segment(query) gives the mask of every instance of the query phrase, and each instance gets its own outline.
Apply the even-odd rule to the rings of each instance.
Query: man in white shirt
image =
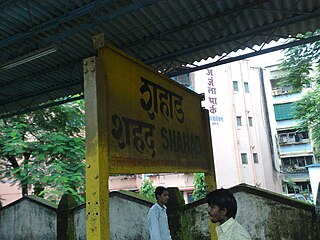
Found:
[[[169,193],[167,189],[164,187],[160,186],[155,189],[155,194],[157,201],[149,210],[147,217],[148,219],[149,228],[151,240],[172,240],[169,229],[168,220],[166,212],[166,208],[167,209],[165,205],[168,201],[169,197]]]
[[[229,190],[225,189],[218,189],[208,194],[206,198],[207,202],[209,206],[208,211],[212,223],[218,223],[216,229],[218,240],[251,240],[251,239],[247,231],[234,219],[236,215],[237,211],[237,203],[235,198]]]

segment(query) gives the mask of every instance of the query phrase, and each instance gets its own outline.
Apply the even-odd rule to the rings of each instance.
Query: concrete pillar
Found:
[[[320,183],[319,181],[317,192],[316,199],[314,199],[315,209],[315,210],[317,217],[317,221],[319,225],[320,223]]]
[[[68,221],[69,216],[72,208],[78,205],[75,200],[73,196],[69,195],[63,195],[59,203],[57,211],[57,239],[62,240],[74,239],[74,229],[73,222]]]
[[[181,206],[185,205],[185,203],[183,197],[178,188],[174,187],[170,188],[168,188],[170,198],[167,204],[167,211],[169,223],[169,226],[171,234],[173,240],[180,240],[178,234],[181,228],[179,210]]]

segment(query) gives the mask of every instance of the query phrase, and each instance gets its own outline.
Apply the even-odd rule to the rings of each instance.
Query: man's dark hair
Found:
[[[206,196],[206,200],[209,205],[216,205],[221,209],[225,208],[226,210],[227,208],[227,217],[231,217],[235,218],[237,211],[237,203],[235,198],[231,192],[229,190],[225,189],[218,189],[216,190],[211,192]]]
[[[166,188],[162,186],[158,186],[155,190],[155,195],[157,200],[158,199],[158,195],[161,195],[164,191],[168,191],[167,188]]]

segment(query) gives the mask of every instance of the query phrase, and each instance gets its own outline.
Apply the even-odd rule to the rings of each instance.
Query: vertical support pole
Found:
[[[170,198],[169,199],[168,203],[166,205],[168,209],[167,210],[170,233],[170,234],[173,240],[180,239],[182,239],[180,235],[183,230],[181,227],[181,213],[180,208],[185,205],[185,202],[182,195],[180,191],[177,187],[169,187],[168,189]]]
[[[92,57],[84,60],[84,83],[86,127],[86,232],[88,240],[95,240],[110,239],[109,208],[109,194],[108,185],[109,169],[108,160],[107,129],[106,118],[107,114],[106,109],[106,86],[103,73],[103,69],[97,57]]]
[[[208,110],[203,109],[203,123],[207,130],[206,132],[207,134],[207,145],[209,153],[210,168],[209,170],[205,175],[206,185],[207,183],[206,190],[208,192],[210,192],[216,189],[217,189],[216,180],[215,170],[214,165],[214,159],[212,145],[211,133]],[[218,240],[215,229],[215,224],[213,224],[209,219],[210,230],[211,240]]]
[[[69,216],[73,207],[77,206],[77,204],[73,196],[66,194],[64,195],[63,195],[59,203],[57,213],[57,239],[62,240],[74,239],[75,238],[74,233],[74,229],[73,222],[69,221]]]
[[[317,218],[317,222],[320,226],[320,181],[318,184],[317,195],[316,200],[314,197],[315,210]]]

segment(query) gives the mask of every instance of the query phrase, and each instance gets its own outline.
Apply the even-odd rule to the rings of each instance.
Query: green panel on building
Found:
[[[293,111],[293,103],[286,103],[284,104],[280,104],[274,105],[275,117],[277,121],[283,120],[287,120],[292,119],[294,118]]]

